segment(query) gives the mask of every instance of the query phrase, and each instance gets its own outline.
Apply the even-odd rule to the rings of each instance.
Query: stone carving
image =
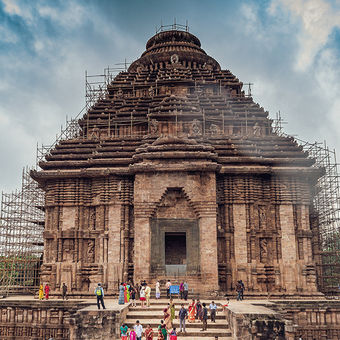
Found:
[[[254,126],[253,127],[253,135],[257,137],[261,136],[262,132],[262,129],[260,125],[256,122]]]
[[[192,125],[192,131],[193,135],[200,135],[202,133],[201,129],[201,125],[199,121],[196,119],[194,119],[191,125]]]
[[[258,207],[259,223],[259,228],[261,229],[265,229],[266,225],[266,207],[264,206],[260,206]]]
[[[215,136],[219,134],[219,127],[215,124],[211,124],[209,129],[211,136]]]
[[[150,123],[150,133],[153,134],[157,134],[158,130],[158,121],[156,119],[152,119]]]
[[[260,241],[260,259],[262,263],[266,263],[268,258],[268,246],[267,239],[265,238],[261,238]]]
[[[68,261],[72,262],[73,260],[74,241],[73,239],[64,239],[63,242],[63,261]]]
[[[87,262],[92,263],[94,262],[95,254],[95,241],[91,239],[87,241]]]
[[[177,54],[173,54],[170,58],[171,63],[173,64],[177,64],[179,62],[179,58]]]
[[[91,139],[96,140],[98,140],[100,136],[100,130],[97,126],[96,124],[92,130],[91,135]]]
[[[155,95],[155,91],[153,87],[152,86],[148,89],[148,93],[150,97],[153,97]]]

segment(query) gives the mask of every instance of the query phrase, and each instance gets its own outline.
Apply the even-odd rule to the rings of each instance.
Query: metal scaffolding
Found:
[[[42,259],[43,245],[44,213],[44,194],[35,181],[30,177],[28,168],[24,168],[22,175],[22,187],[20,191],[16,191],[10,194],[2,193],[1,209],[0,230],[0,295],[6,296],[11,293],[20,292],[22,293],[35,291],[39,283],[39,271]]]

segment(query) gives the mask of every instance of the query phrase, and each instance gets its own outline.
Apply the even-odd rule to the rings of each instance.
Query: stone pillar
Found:
[[[108,235],[107,258],[107,266],[108,290],[113,291],[117,290],[118,286],[117,286],[122,279],[122,268],[123,258],[124,254],[121,248],[121,242],[123,242],[123,233],[121,230],[120,222],[121,220],[121,203],[116,202],[108,207]]]
[[[294,225],[293,208],[292,204],[281,204],[280,207],[280,217],[282,237],[282,262],[283,270],[284,286],[287,292],[296,292],[297,280],[297,256],[296,241]]]
[[[235,257],[235,274],[233,279],[236,281],[241,279],[249,287],[249,283],[247,279],[247,237],[246,230],[247,226],[246,217],[246,208],[245,204],[234,204],[233,207],[234,232]]]

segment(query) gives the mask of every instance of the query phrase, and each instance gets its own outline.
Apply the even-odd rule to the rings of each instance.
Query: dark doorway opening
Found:
[[[165,265],[186,265],[186,232],[165,232]]]

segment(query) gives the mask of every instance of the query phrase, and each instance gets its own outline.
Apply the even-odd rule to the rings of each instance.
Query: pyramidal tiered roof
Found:
[[[49,178],[67,176],[87,176],[99,173],[112,173],[131,174],[135,171],[137,160],[144,161],[139,155],[158,150],[155,154],[160,158],[169,156],[169,144],[173,151],[180,151],[175,158],[177,162],[200,157],[204,154],[212,161],[217,164],[221,172],[248,172],[295,171],[312,174],[315,170],[310,168],[313,163],[292,138],[278,136],[273,132],[267,112],[242,91],[243,84],[228,70],[222,70],[219,64],[202,49],[198,38],[186,31],[172,30],[158,33],[147,42],[145,51],[139,59],[132,63],[128,70],[119,74],[107,87],[107,95],[96,103],[79,121],[83,133],[81,137],[60,142],[40,164],[42,171],[33,175],[41,181]],[[171,138],[172,143],[159,144],[159,140]],[[183,144],[178,139],[190,141]]]

